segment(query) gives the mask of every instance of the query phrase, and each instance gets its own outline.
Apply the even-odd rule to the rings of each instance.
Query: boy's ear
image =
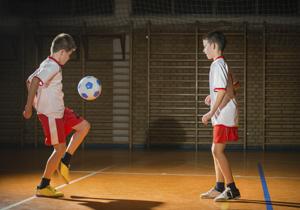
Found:
[[[217,43],[213,43],[213,49],[218,50],[219,50],[219,45]]]
[[[216,49],[218,46],[217,47],[216,43],[213,42],[212,45],[213,43],[213,49]]]
[[[62,49],[58,51],[58,54],[61,55],[64,53],[64,50]]]

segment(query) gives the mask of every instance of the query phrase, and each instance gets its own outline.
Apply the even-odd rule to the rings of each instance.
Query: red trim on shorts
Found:
[[[224,125],[218,124],[220,125],[215,125],[213,128],[213,142],[216,143],[224,143],[232,141],[237,141],[238,139],[238,127],[229,127]]]
[[[42,125],[44,133],[45,139],[45,144],[49,146],[66,142],[66,137],[73,131],[73,127],[77,125],[83,121],[84,119],[75,113],[72,109],[66,108],[65,107],[63,119],[61,118],[55,119],[55,127],[51,129],[56,129],[57,137],[58,142],[51,139],[50,127],[49,123],[49,119],[46,115],[40,114],[38,114],[38,117]]]
[[[66,134],[65,133],[64,126],[64,122],[63,118],[59,119],[55,119],[55,128],[51,128],[53,129],[56,129],[57,137],[57,141],[59,142],[54,142],[53,138],[52,140],[51,138],[50,127],[49,123],[49,119],[46,115],[40,114],[38,114],[38,117],[42,125],[44,133],[45,138],[44,143],[48,146],[54,145],[57,144],[65,143]]]

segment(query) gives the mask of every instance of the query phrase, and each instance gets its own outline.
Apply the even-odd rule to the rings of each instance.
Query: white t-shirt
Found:
[[[229,127],[238,127],[238,118],[237,103],[233,91],[233,80],[231,72],[228,70],[228,66],[223,57],[220,57],[213,61],[210,67],[209,79],[209,83],[211,100],[211,109],[216,101],[217,95],[217,91],[222,89],[226,91],[226,96],[230,98],[228,103],[221,103],[218,109],[212,118],[212,125],[223,125]]]
[[[63,98],[64,94],[62,90],[62,73],[61,67],[55,59],[51,57],[49,57],[43,61],[35,72],[28,77],[27,82],[31,82],[34,77],[40,78],[40,85],[37,92],[34,102],[34,106],[36,109],[38,114],[43,114],[49,117],[59,118],[63,117],[65,107]]]

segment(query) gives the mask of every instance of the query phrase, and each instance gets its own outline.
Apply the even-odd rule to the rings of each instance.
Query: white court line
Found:
[[[194,176],[205,177],[205,176],[212,177],[210,176],[215,177],[215,174],[194,174],[168,173],[150,173],[132,172],[120,172],[116,171],[114,172],[98,172],[96,173],[105,174],[111,174],[130,175],[136,175],[155,176]],[[266,178],[271,179],[290,179],[299,180],[300,178],[300,177],[294,177],[276,176],[266,176]],[[238,175],[234,175],[234,177],[239,178],[256,178],[260,179],[260,177],[258,176],[252,176]],[[78,173],[86,173],[91,171],[84,171],[76,170],[78,171],[73,171],[71,172]]]
[[[73,180],[68,184],[64,184],[57,187],[54,189],[60,189],[71,184],[75,183],[92,176],[96,174],[99,174],[108,169],[113,167],[115,165],[111,165],[111,166],[106,167],[97,171],[92,172],[82,177],[76,178],[78,179]],[[2,208],[0,210],[7,210],[20,205],[32,200],[38,197],[34,196],[31,196],[33,197],[30,197],[18,202]]]
[[[1,210],[5,210],[10,209],[17,206],[32,200],[36,198],[36,196],[31,196],[33,197],[30,197],[19,202],[15,203],[3,208],[1,208]]]
[[[96,171],[84,170],[70,170],[70,172],[75,173],[92,173]]]

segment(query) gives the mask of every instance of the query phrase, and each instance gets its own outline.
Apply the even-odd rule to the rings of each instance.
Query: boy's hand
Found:
[[[23,115],[25,119],[30,119],[32,115],[32,107],[31,106],[27,106],[26,104],[24,111],[23,110]]]
[[[210,112],[206,113],[206,114],[202,116],[202,123],[205,125],[207,125],[209,120],[213,117],[212,116],[211,112]]]
[[[211,98],[209,94],[205,99],[205,104],[208,106],[210,106],[211,102]]]

